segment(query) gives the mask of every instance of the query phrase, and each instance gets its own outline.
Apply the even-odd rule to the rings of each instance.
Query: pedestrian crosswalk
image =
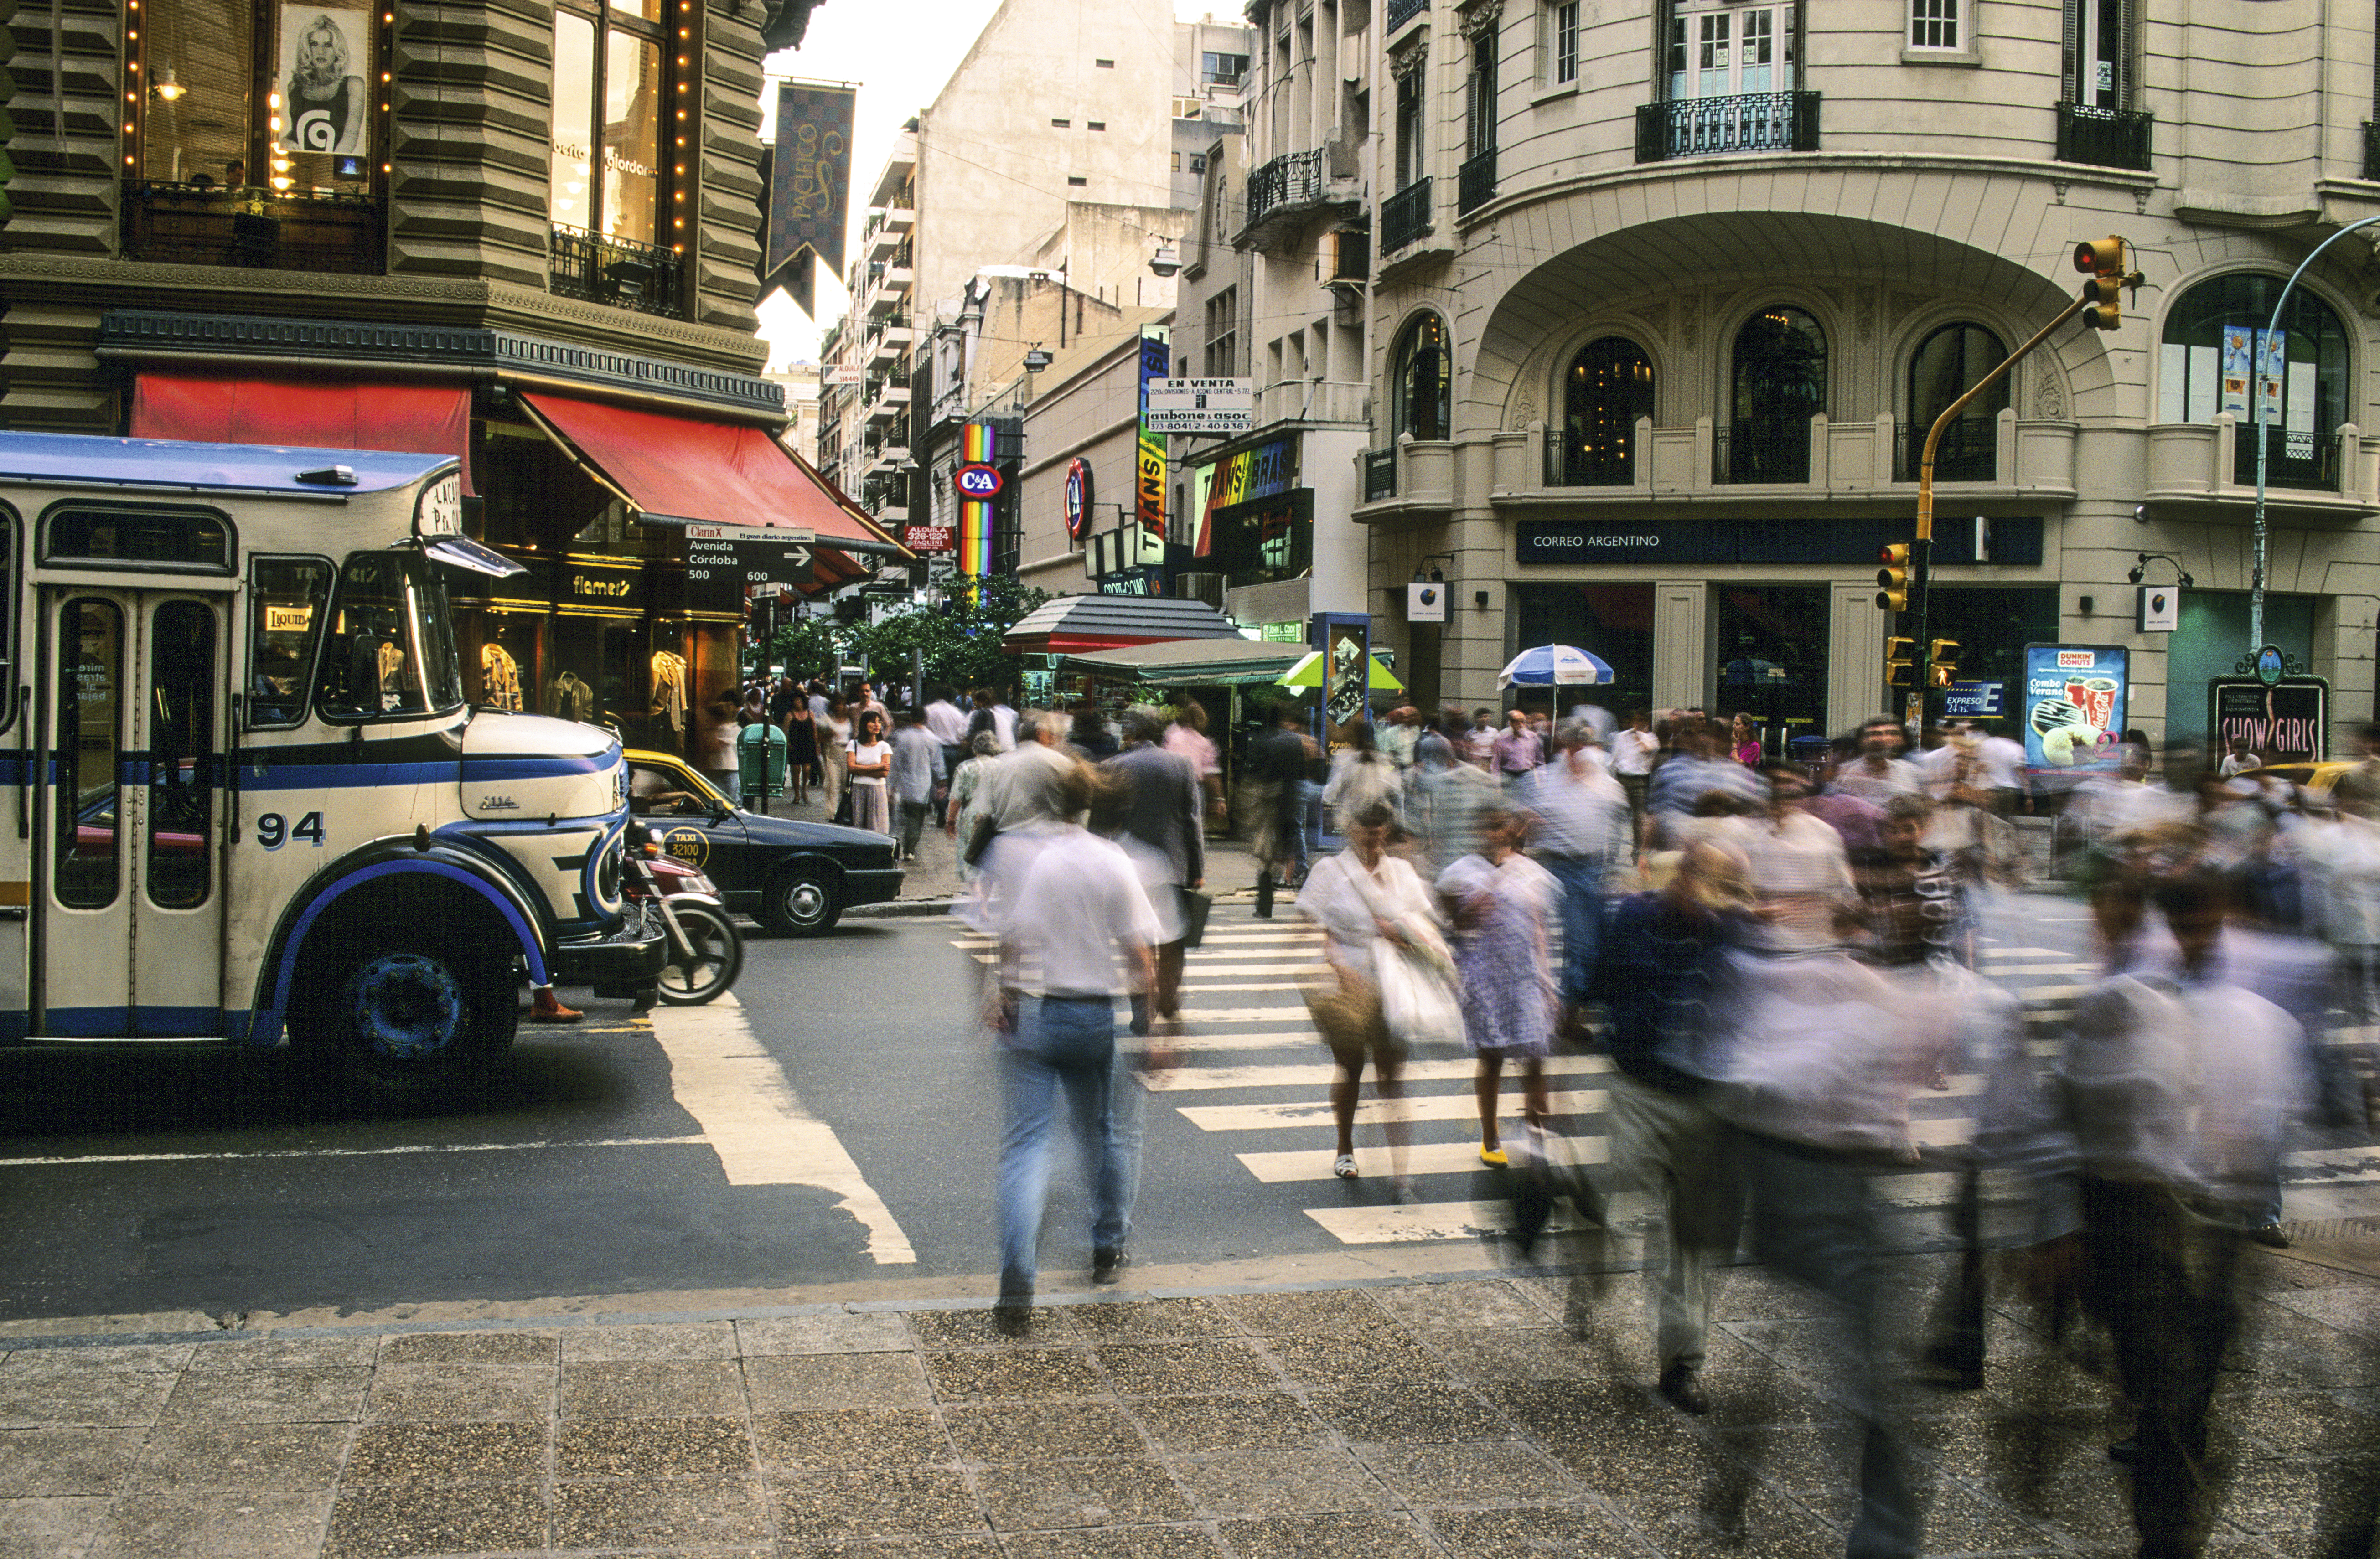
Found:
[[[1403,1071],[1404,1098],[1384,1102],[1367,1075],[1356,1111],[1355,1179],[1340,1182],[1333,1172],[1334,1120],[1328,1093],[1335,1072],[1304,1005],[1303,990],[1327,975],[1320,932],[1293,916],[1258,922],[1242,906],[1218,906],[1202,946],[1185,957],[1179,1065],[1145,1077],[1151,1109],[1168,1107],[1222,1149],[1258,1185],[1280,1188],[1318,1228],[1349,1247],[1478,1239],[1510,1226],[1505,1178],[1481,1162],[1474,1062],[1456,1046],[1414,1054]],[[1954,1073],[1912,1098],[1909,1131],[1920,1158],[1904,1171],[1879,1176],[1878,1195],[1887,1204],[1914,1211],[1945,1207],[1958,1193],[1959,1175],[1945,1153],[1973,1142],[1984,1077]],[[1978,948],[1979,973],[2018,997],[2041,1029],[2035,1049],[2054,1049],[2049,1030],[2097,975],[2087,949],[2031,945],[2033,938],[2058,940],[2067,923],[2027,920]],[[1558,1055],[1546,1063],[1558,1158],[1581,1166],[1609,1164],[1604,1056]],[[2380,1154],[2365,1149],[2320,1149],[2290,1155],[2287,1175],[2293,1181],[2380,1186]],[[1615,1225],[1645,1224],[1654,1216],[1654,1203],[1609,1171],[1597,1173]],[[1400,1203],[1390,1189],[1399,1167],[1381,1130],[1394,1118],[1406,1126],[1410,1141],[1402,1164],[1418,1199]],[[1499,1123],[1508,1147],[1523,1137],[1518,1079],[1508,1068],[1500,1098]],[[963,935],[953,944],[989,963],[994,953],[989,939]],[[1570,1227],[1565,1202],[1549,1231]]]

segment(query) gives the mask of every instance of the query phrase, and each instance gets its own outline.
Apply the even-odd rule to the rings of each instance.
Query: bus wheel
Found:
[[[760,918],[773,930],[795,936],[816,936],[829,931],[837,924],[844,905],[840,885],[822,875],[795,872],[771,882],[763,896]]]
[[[316,989],[321,1005],[313,1015],[322,1041],[320,1056],[339,1085],[364,1103],[398,1104],[438,1101],[479,1076],[509,1045],[518,1020],[518,1000],[504,961],[439,946],[400,946],[351,953],[326,971]]]

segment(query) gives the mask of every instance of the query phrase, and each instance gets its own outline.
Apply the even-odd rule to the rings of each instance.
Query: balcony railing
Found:
[[[2264,429],[2267,450],[2266,487],[2302,489],[2337,489],[2339,486],[2340,438],[2336,431],[2321,434],[2293,431],[2267,421]],[[2234,482],[2252,488],[2256,480],[2254,426],[2244,418],[2236,425],[2235,439]]]
[[[668,317],[683,317],[679,299],[683,258],[665,247],[632,241],[558,224],[551,227],[549,288],[554,294]]]
[[[1386,35],[1392,35],[1408,22],[1429,10],[1428,0],[1388,0],[1385,9]]]
[[[2153,115],[2070,103],[2058,103],[2056,160],[2081,163],[2150,171]]]
[[[1765,152],[1814,151],[1819,149],[1821,94],[1815,91],[1786,91],[1671,100],[1638,105],[1636,160],[1640,164],[1682,157]]]
[[[1491,146],[1462,163],[1459,172],[1458,206],[1460,214],[1467,214],[1488,202],[1494,196],[1497,179],[1497,150]]]
[[[1368,503],[1395,496],[1397,489],[1396,477],[1396,450],[1392,448],[1365,452],[1363,458],[1364,501]]]
[[[1742,419],[1714,429],[1714,480],[1729,484],[1804,484],[1810,480],[1811,429],[1808,418],[1789,417],[1767,419]]]
[[[1545,482],[1548,487],[1633,486],[1636,477],[1635,440],[1633,436],[1615,437],[1607,443],[1593,447],[1571,441],[1556,429],[1547,440]]]
[[[1934,475],[1937,482],[1988,482],[1998,480],[1998,431],[1995,420],[1964,416],[1946,429],[1937,448]],[[1916,482],[1929,425],[1900,424],[1895,428],[1896,481]]]
[[[1385,256],[1402,250],[1431,232],[1431,178],[1424,176],[1390,196],[1381,203],[1379,227],[1381,253]]]
[[[1247,222],[1252,226],[1278,209],[1314,203],[1323,198],[1327,177],[1323,150],[1317,149],[1281,155],[1261,165],[1249,176],[1247,191]]]
[[[122,203],[123,244],[127,258],[144,261],[288,271],[377,273],[383,270],[384,204],[379,196],[367,193],[297,197],[279,195],[267,188],[128,181]]]
[[[2380,180],[2380,124],[2366,120],[2362,125],[2362,154],[2361,175],[2364,180]]]

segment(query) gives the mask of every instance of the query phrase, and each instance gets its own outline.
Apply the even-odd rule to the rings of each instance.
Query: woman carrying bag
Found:
[[[1297,910],[1322,926],[1335,985],[1308,989],[1306,1002],[1340,1070],[1330,1091],[1338,1135],[1334,1172],[1342,1179],[1356,1178],[1353,1129],[1361,1075],[1368,1057],[1381,1099],[1402,1101],[1402,1066],[1410,1045],[1418,1041],[1459,1042],[1464,1033],[1452,983],[1452,962],[1439,925],[1431,893],[1406,862],[1385,852],[1394,815],[1383,802],[1373,802],[1355,811],[1342,823],[1348,848],[1314,864],[1297,898]],[[1406,1127],[1400,1104],[1390,1105],[1385,1121],[1395,1200],[1407,1204],[1417,1199],[1405,1170]]]

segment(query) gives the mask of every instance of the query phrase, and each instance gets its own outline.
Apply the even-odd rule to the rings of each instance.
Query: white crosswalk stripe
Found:
[[[1245,910],[1220,905],[1203,946],[1185,959],[1183,1032],[1174,1043],[1197,1061],[1144,1080],[1193,1128],[1214,1134],[1273,1133],[1269,1144],[1231,1154],[1259,1185],[1304,1188],[1304,1216],[1349,1246],[1477,1239],[1509,1226],[1510,1204],[1479,1196],[1499,1185],[1480,1161],[1473,1061],[1463,1055],[1417,1054],[1405,1066],[1406,1097],[1383,1102],[1367,1081],[1357,1106],[1356,1181],[1339,1183],[1333,1172],[1332,1113],[1326,1092],[1334,1074],[1301,997],[1322,966],[1320,933],[1287,914],[1276,924],[1228,918]],[[1888,1205],[1914,1212],[1941,1207],[1957,1194],[1958,1176],[1944,1156],[1973,1142],[1984,1077],[1960,1072],[1912,1096],[1909,1131],[1924,1159],[1907,1170],[1877,1176],[1877,1195]],[[2073,949],[1987,943],[1981,950],[1982,973],[2022,1002],[2039,1056],[2058,1051],[2057,1027],[2097,974],[2097,964]],[[1602,1089],[1555,1088],[1548,1102],[1559,1128],[1572,1134],[1561,1154],[1573,1163],[1606,1165],[1609,1152]],[[2380,1150],[2324,1149],[2289,1154],[2285,1179],[2326,1186],[2380,1184]],[[1384,1196],[1395,1170],[1379,1129],[1393,1118],[1413,1128],[1404,1167],[1427,1201],[1397,1205]],[[1599,1171],[1616,1228],[1650,1227],[1658,1208],[1644,1194]],[[1609,1071],[1609,1058],[1593,1054],[1552,1057],[1546,1070],[1557,1079],[1592,1078]],[[1508,1143],[1522,1134],[1518,1079],[1505,1078],[1499,1119]],[[1233,1103],[1232,1095],[1269,1089],[1297,1089],[1293,1099]],[[961,935],[952,944],[990,961],[990,939]],[[1576,1227],[1565,1200],[1548,1232]]]

